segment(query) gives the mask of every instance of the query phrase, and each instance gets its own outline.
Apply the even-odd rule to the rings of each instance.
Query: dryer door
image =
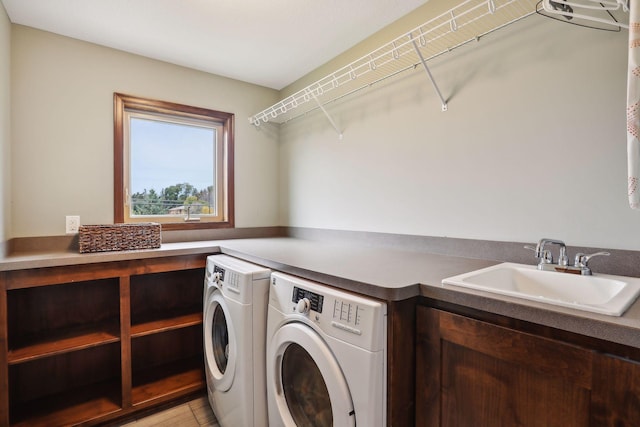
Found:
[[[312,427],[339,426],[355,426],[355,413],[349,389],[341,369],[328,346],[314,330],[300,323],[289,323],[277,330],[269,344],[268,364],[269,386],[274,398],[270,411],[277,410],[280,418],[276,422],[285,426],[308,426]]]
[[[235,373],[237,354],[236,338],[234,329],[228,307],[220,291],[218,290],[211,294],[207,302],[204,319],[204,341],[207,376],[217,390],[226,391],[231,387]]]

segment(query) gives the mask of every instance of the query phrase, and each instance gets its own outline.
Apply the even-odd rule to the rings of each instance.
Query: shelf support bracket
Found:
[[[441,107],[443,112],[448,110],[448,108],[446,100],[443,97],[426,62],[416,42],[410,34],[411,41],[415,50],[417,54],[420,59],[424,69],[428,76],[437,94],[441,101]]]
[[[329,114],[313,92],[309,91],[308,92],[308,93],[314,100],[318,106],[324,114],[334,129],[338,134],[339,141],[343,139],[343,133],[338,127],[335,122]]]

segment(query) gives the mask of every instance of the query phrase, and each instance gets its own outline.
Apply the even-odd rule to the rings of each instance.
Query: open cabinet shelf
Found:
[[[134,376],[134,381],[132,389],[132,402],[134,406],[142,405],[151,401],[166,400],[188,395],[205,387],[205,381],[203,369],[203,362],[201,358],[194,357],[189,359],[185,359],[138,372]]]
[[[132,366],[132,405],[140,404],[152,399],[161,398],[168,395],[190,393],[196,388],[204,386],[204,362],[202,332],[202,323],[190,327],[171,330],[135,338],[131,340]]]
[[[16,340],[15,348],[9,350],[8,357],[8,362],[10,365],[25,362],[36,359],[84,349],[110,343],[118,342],[120,338],[118,325],[108,324],[103,325],[98,325],[87,328],[81,327],[70,329],[65,329],[48,333],[36,334]]]
[[[15,426],[44,427],[59,425],[73,425],[93,421],[116,413],[121,410],[120,387],[119,381],[111,381],[74,389],[45,398],[17,406],[12,408],[11,425]]]
[[[33,426],[101,424],[205,389],[202,338],[202,295],[206,255],[186,255],[149,260],[132,260],[102,264],[99,269],[93,264],[40,269],[1,272],[0,279],[0,425]]]
[[[120,380],[121,368],[119,342],[37,359],[28,362],[16,364],[9,367],[9,394],[11,418],[12,424],[37,425],[56,425],[71,424],[114,413],[122,407]]]
[[[202,324],[202,296],[204,280],[204,269],[191,269],[178,271],[161,272],[150,274],[132,276],[130,287],[131,311],[131,337],[137,337]]]
[[[189,327],[202,324],[203,320],[203,316],[201,312],[196,313],[178,314],[156,320],[151,320],[134,325],[131,326],[131,337],[135,338],[151,334]]]

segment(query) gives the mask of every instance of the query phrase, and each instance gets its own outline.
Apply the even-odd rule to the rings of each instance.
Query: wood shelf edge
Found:
[[[120,341],[117,325],[89,330],[85,328],[74,330],[70,330],[52,334],[47,336],[45,340],[38,341],[20,346],[15,349],[10,349],[8,353],[8,364],[10,365],[27,362],[33,360],[86,349],[102,345],[109,344]]]
[[[192,359],[153,368],[134,376],[134,384],[132,388],[132,402],[134,407],[147,404],[147,403],[173,399],[179,396],[195,392],[206,387],[203,368],[195,358]],[[186,364],[188,368],[184,368]]]
[[[203,323],[203,316],[202,312],[197,312],[164,319],[155,320],[137,324],[131,326],[131,337],[134,338],[162,332],[199,325]]]
[[[89,387],[85,387],[26,403],[21,406],[12,409],[12,427],[28,426],[32,427],[58,425],[73,425],[103,418],[121,411],[119,390],[120,388],[119,381],[111,381]]]

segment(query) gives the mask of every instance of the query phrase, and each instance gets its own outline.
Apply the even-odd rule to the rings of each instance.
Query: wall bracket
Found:
[[[318,99],[316,95],[309,91],[309,95],[314,99],[318,106],[325,115],[328,120],[334,129],[338,134],[339,141],[343,139],[343,134],[342,132],[336,124],[335,122],[319,100]]]
[[[409,37],[412,43],[416,53],[418,56],[422,64],[424,69],[428,76],[437,94],[441,101],[441,108],[443,112],[447,111],[448,107],[446,101],[442,95],[428,66],[416,42],[413,38],[411,34],[407,37]]]

